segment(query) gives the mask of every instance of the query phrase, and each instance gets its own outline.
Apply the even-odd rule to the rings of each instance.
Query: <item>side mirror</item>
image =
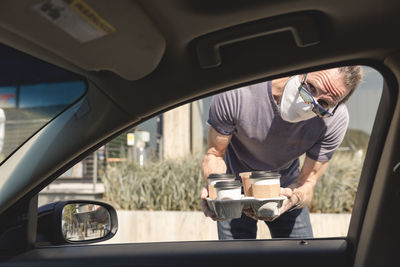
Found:
[[[73,244],[93,243],[107,240],[111,238],[116,234],[118,227],[118,221],[116,212],[113,207],[106,203],[96,201],[78,200],[55,202],[43,206],[38,209],[37,242],[38,245],[50,245]]]

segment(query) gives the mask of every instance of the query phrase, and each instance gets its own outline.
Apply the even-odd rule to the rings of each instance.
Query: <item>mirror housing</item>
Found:
[[[78,244],[84,244],[100,242],[110,239],[116,234],[118,227],[118,223],[117,214],[114,208],[110,205],[103,202],[88,200],[72,200],[70,201],[61,201],[52,203],[39,207],[38,212],[37,234],[36,241],[37,245],[55,245]],[[88,231],[92,237],[88,237]]]

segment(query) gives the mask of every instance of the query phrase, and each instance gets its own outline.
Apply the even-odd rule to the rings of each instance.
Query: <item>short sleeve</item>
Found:
[[[336,114],[330,118],[326,119],[326,128],[318,142],[314,144],[311,149],[306,152],[307,156],[312,159],[317,161],[324,162],[329,161],[332,157],[334,153],[343,141],[348,125],[349,121],[349,117],[347,109],[345,105],[341,105],[337,110]]]
[[[231,135],[235,130],[235,126],[237,121],[239,109],[239,94],[238,89],[236,89],[213,96],[210,107],[209,114],[208,124],[214,128],[218,133],[225,135]]]

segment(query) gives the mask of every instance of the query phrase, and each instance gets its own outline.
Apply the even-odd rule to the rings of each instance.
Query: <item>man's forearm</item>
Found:
[[[206,153],[203,159],[202,167],[203,177],[206,182],[208,176],[213,173],[226,173],[226,165],[224,160],[224,156],[230,142],[232,135],[224,135],[219,133],[212,127],[210,126],[207,141],[208,139],[208,148]]]
[[[315,185],[309,182],[306,182],[302,184],[295,183],[289,186],[293,191],[293,195],[294,193],[299,199],[300,197],[300,203],[299,208],[301,208],[310,204],[313,197],[313,194]],[[298,201],[296,200],[295,200],[296,202]]]
[[[319,162],[306,157],[304,164],[296,182],[290,185],[289,188],[293,189],[293,193],[300,199],[300,203],[299,208],[309,205],[311,203],[313,196],[314,188],[317,182],[326,170],[328,166],[329,162]]]
[[[207,177],[212,173],[226,173],[226,166],[225,162],[223,158],[219,156],[217,156],[211,153],[207,153],[204,157],[202,164],[202,171],[204,180],[207,181]]]

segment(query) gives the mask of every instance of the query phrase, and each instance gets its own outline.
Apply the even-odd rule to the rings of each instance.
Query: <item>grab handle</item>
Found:
[[[309,15],[301,14],[295,14],[293,15],[288,15],[272,18],[262,21],[251,22],[215,32],[209,34],[200,38],[197,42],[197,53],[200,67],[204,69],[216,67],[221,65],[220,47],[226,45],[264,36],[288,31],[291,32],[298,47],[305,47],[317,44],[320,42],[319,34],[314,21]]]

